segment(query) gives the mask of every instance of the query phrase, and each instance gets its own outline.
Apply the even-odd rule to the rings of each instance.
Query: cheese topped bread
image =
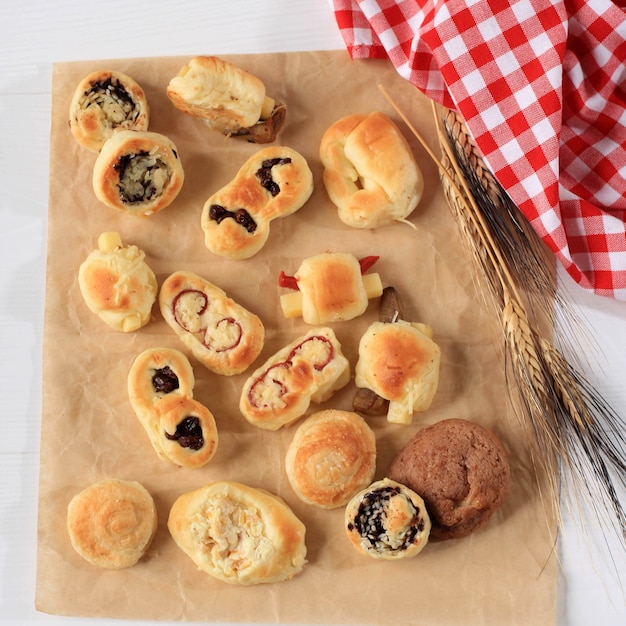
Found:
[[[152,309],[156,300],[158,288],[155,274],[146,262],[144,252],[134,245],[124,246],[118,232],[105,232],[98,237],[98,249],[92,251],[78,268],[78,283],[82,296],[89,309],[96,314],[109,326],[115,330],[126,332],[132,332],[144,326],[150,321]]]
[[[424,185],[423,176],[408,143],[396,125],[383,113],[376,111],[369,114],[351,114],[337,121],[328,128],[321,140],[319,154],[324,167],[323,181],[329,197],[338,210],[338,218],[347,225],[355,228],[372,229],[405,220],[414,211],[421,199]]]
[[[265,490],[232,481],[217,481],[179,496],[170,509],[168,526],[171,536],[182,551],[187,554],[199,569],[226,583],[242,585],[252,585],[281,582],[292,578],[301,571],[306,563],[305,526],[280,497]]]

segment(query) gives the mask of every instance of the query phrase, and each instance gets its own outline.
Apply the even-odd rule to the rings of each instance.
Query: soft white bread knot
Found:
[[[322,138],[320,146],[320,158],[324,166],[323,180],[330,199],[337,206],[339,218],[350,227],[371,229],[406,219],[418,205],[423,193],[423,176],[408,143],[395,124],[380,111],[369,114],[352,114],[339,120],[329,127]]]

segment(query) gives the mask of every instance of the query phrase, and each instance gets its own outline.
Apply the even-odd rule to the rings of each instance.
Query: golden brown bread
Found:
[[[313,175],[304,157],[291,148],[280,146],[267,146],[248,158],[231,181],[206,200],[201,216],[201,224],[205,237],[205,244],[211,252],[235,260],[249,258],[255,254],[265,245],[270,233],[270,225],[273,220],[286,217],[297,211],[307,202],[313,191]]]
[[[501,442],[493,432],[469,420],[455,419],[446,419],[417,432],[395,457],[390,468],[389,477],[415,490],[424,498],[432,521],[432,538],[449,539],[465,537],[485,525],[506,499],[510,491],[510,469],[507,454]]]
[[[280,582],[290,579],[302,570],[306,562],[305,526],[281,498],[264,490],[231,481],[218,481],[179,496],[170,509],[168,528],[178,547],[189,556],[199,569],[227,583],[245,585]]]
[[[328,400],[339,389],[343,387],[349,382],[350,374],[349,362],[341,351],[341,346],[333,330],[329,328],[318,328],[311,331],[293,341],[273,355],[250,375],[243,385],[239,406],[242,415],[252,424],[266,430],[276,430],[292,423],[304,415],[312,402],[319,404]]]
[[[212,129],[226,136],[243,136],[247,141],[255,143],[268,143],[273,141],[285,122],[286,114],[286,106],[267,97],[265,85],[259,78],[227,61],[214,56],[197,56],[190,59],[170,81],[166,90],[167,96],[178,109],[192,116],[200,119]]]
[[[305,323],[316,325],[351,320],[363,314],[367,308],[369,299],[381,296],[383,290],[380,276],[374,272],[363,276],[360,262],[351,253],[326,252],[303,259],[294,277],[298,291],[281,296],[281,307],[286,318],[301,315]]]
[[[297,429],[287,451],[285,463],[286,474],[293,489],[300,499],[309,504],[325,509],[333,509],[344,505],[359,491],[369,485],[373,478],[376,465],[376,442],[374,433],[364,420],[356,413],[334,409],[327,409],[314,414],[305,419]]]
[[[159,306],[164,319],[183,343],[202,364],[210,370],[221,375],[230,376],[241,373],[248,368],[261,352],[264,344],[265,330],[260,318],[243,307],[227,296],[223,290],[207,280],[191,272],[179,271],[170,275],[162,284],[159,294]]]
[[[173,142],[165,135],[159,133],[120,130],[113,134],[103,145],[94,164],[92,179],[92,184],[96,197],[107,206],[137,216],[148,217],[164,209],[176,199],[184,183],[184,171],[178,150]]]
[[[122,130],[147,131],[149,124],[149,108],[145,93],[141,87],[133,78],[119,71],[97,70],[83,78],[77,86],[72,97],[69,109],[69,121],[71,133],[79,144],[95,152],[99,152],[105,141],[111,137],[113,133]]]
[[[194,468],[202,467],[211,460],[217,450],[218,434],[214,416],[208,408],[192,398],[195,379],[191,365],[185,355],[175,349],[163,348],[147,349],[135,358],[127,377],[130,402],[152,445],[159,458],[183,467]]]
[[[415,209],[422,197],[424,183],[421,171],[406,140],[395,124],[383,113],[375,111],[369,114],[351,114],[333,123],[323,135],[320,145],[320,157],[324,166],[323,181],[331,201],[337,206],[339,218],[350,227],[371,229],[406,219]]]
[[[375,482],[354,496],[347,505],[345,511],[345,528],[349,541],[360,553],[376,559],[395,560],[414,557],[421,552],[428,542],[431,529],[431,521],[423,499],[405,485],[386,478]]]
[[[440,363],[440,347],[423,331],[423,326],[400,320],[394,323],[376,322],[370,325],[361,338],[359,345],[359,356],[355,369],[355,386],[370,389],[389,402],[387,417],[390,422],[402,424],[411,424],[413,412],[425,411],[429,408],[438,388]]]
[[[78,276],[79,289],[88,308],[97,315],[111,328],[124,332],[133,332],[150,322],[153,305],[156,300],[158,287],[155,274],[145,261],[145,253],[134,245],[124,246],[117,232],[105,232],[98,237],[98,249],[92,251],[79,267]]]
[[[74,496],[69,503],[67,511],[67,528],[72,545],[79,555],[90,563],[100,568],[115,569],[130,567],[136,564],[148,549],[156,533],[157,525],[157,514],[154,502],[149,492],[139,482],[113,479],[105,479],[91,485]]]

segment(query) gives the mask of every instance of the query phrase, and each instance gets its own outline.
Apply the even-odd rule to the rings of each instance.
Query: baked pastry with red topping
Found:
[[[241,373],[247,369],[259,355],[264,345],[265,331],[263,324],[259,317],[237,303],[220,288],[207,280],[191,272],[179,271],[170,275],[162,284],[159,294],[159,306],[164,319],[183,343],[200,362],[210,370],[218,374],[229,376]]]
[[[342,353],[341,346],[333,330],[329,328],[319,328],[310,331],[287,345],[271,357],[248,378],[243,386],[239,406],[242,415],[252,424],[266,430],[276,430],[292,423],[304,415],[312,402],[319,404],[330,399],[335,392],[343,387],[349,382],[350,374],[349,362]]]
[[[133,78],[122,72],[109,70],[96,70],[83,78],[76,87],[70,103],[69,112],[69,122],[71,133],[79,144],[92,151],[99,152],[106,141],[118,130],[147,131],[149,126],[150,112],[145,92]]]
[[[333,123],[324,134],[321,141],[319,153],[324,166],[323,179],[328,195],[337,208],[340,220],[350,227],[372,229],[404,220],[414,211],[422,197],[424,184],[423,176],[408,143],[396,125],[383,113],[376,111],[369,114],[351,114]]]
[[[495,512],[505,501],[510,491],[510,469],[507,454],[500,440],[493,432],[469,420],[447,419],[421,430],[401,449],[392,462],[389,473],[389,477],[420,493],[426,503],[432,522],[431,537],[439,539],[451,539],[465,537],[487,524]]]
[[[286,581],[301,572],[306,563],[305,527],[290,508],[280,497],[265,490],[231,481],[217,481],[179,496],[170,509],[168,526],[171,536],[182,551],[187,554],[199,569],[226,583],[242,585],[253,585]]]
[[[206,200],[201,216],[201,224],[205,237],[205,246],[215,254],[235,260],[250,258],[264,246],[270,234],[270,225],[273,220],[286,217],[298,211],[309,199],[313,190],[313,178],[312,173],[304,157],[291,148],[279,146],[269,146],[252,155],[240,168],[233,180]]]
[[[373,478],[376,466],[376,444],[375,435],[364,419],[354,412],[331,409],[327,409],[307,417],[298,427],[288,448],[285,461],[285,470],[291,486],[300,499],[306,503],[325,509],[332,509],[345,505],[356,493],[370,484]]]
[[[69,503],[67,511],[67,528],[72,546],[83,559],[95,566],[106,569],[121,569],[133,566],[145,555],[151,544],[157,529],[157,512],[153,498],[144,486],[135,481],[112,479],[105,479],[89,486],[74,496]]]

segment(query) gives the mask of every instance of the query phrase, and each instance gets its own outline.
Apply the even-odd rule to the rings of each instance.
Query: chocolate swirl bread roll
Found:
[[[376,559],[395,560],[414,557],[421,552],[428,542],[431,528],[431,521],[423,500],[419,495],[404,485],[386,478],[374,483],[353,497],[348,504],[345,511],[345,526],[348,538],[352,545],[361,553]]]
[[[91,485],[74,496],[68,505],[67,514],[67,528],[72,545],[78,554],[89,563],[104,569],[119,569],[133,566],[143,557],[151,544],[157,529],[157,514],[155,505],[151,495],[139,482],[113,479],[105,479]]]
[[[107,206],[137,216],[148,217],[169,206],[178,196],[184,181],[184,171],[176,145],[166,136],[156,132],[118,131],[104,143],[94,165],[92,180],[93,187],[96,197]]]
[[[87,75],[77,86],[71,100],[69,111],[69,121],[71,133],[79,144],[95,152],[99,152],[104,144],[118,130],[147,131],[149,124],[149,108],[145,93],[141,87],[133,78],[119,71],[97,70]]]
[[[168,521],[168,528],[172,537],[181,550],[188,555],[199,569],[218,579],[230,584],[253,585],[286,581],[301,572],[306,562],[305,526],[281,498],[267,491],[231,481],[218,481],[182,495],[176,500],[171,508]]]

